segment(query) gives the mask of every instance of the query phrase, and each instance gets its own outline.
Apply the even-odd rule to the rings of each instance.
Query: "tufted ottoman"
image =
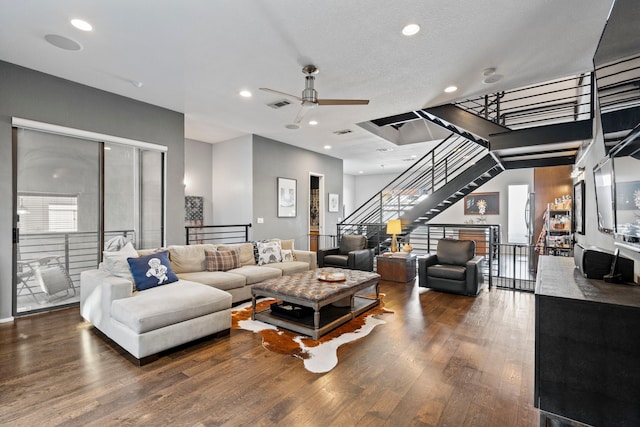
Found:
[[[380,277],[377,273],[355,270],[325,267],[318,269],[272,279],[255,284],[252,288],[252,319],[256,319],[311,336],[314,340],[340,325],[350,320],[361,313],[379,304],[378,284]],[[274,314],[269,310],[256,312],[256,300],[257,296],[272,297],[282,301],[313,309],[313,315],[308,318],[284,318],[280,315]],[[320,280],[319,277],[336,273],[344,274],[344,281],[331,282]],[[347,307],[338,307],[330,304],[344,301],[346,297],[350,302]],[[374,287],[375,295],[368,295],[360,293]]]

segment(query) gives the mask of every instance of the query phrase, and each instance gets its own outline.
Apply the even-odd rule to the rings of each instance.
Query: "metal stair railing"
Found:
[[[514,129],[519,129],[561,123],[593,119],[594,83],[593,73],[584,73],[578,75],[554,80],[539,84],[477,97],[454,103],[460,108],[498,124]]]
[[[369,245],[376,246],[388,238],[386,234],[386,224],[388,220],[400,218],[406,212],[412,209],[425,199],[487,155],[487,149],[461,136],[452,133],[449,137],[442,141],[431,151],[417,161],[403,173],[392,181],[358,208],[336,227],[338,236],[345,234],[362,234],[368,237],[375,237],[376,241]]]

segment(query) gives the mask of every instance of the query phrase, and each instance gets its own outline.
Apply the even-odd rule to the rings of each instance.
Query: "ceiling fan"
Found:
[[[318,68],[313,65],[307,65],[302,68],[302,72],[306,75],[305,80],[305,88],[302,93],[302,96],[300,97],[283,92],[268,88],[260,88],[260,90],[274,93],[295,99],[301,102],[301,108],[293,123],[299,124],[308,109],[313,108],[319,105],[367,105],[370,100],[338,99],[317,99],[317,92],[314,88],[315,75],[319,72]]]

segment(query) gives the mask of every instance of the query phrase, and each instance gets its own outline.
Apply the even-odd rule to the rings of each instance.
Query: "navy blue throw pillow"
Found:
[[[127,258],[137,291],[140,291],[178,281],[178,277],[172,272],[169,261],[168,251],[164,251],[137,258]]]

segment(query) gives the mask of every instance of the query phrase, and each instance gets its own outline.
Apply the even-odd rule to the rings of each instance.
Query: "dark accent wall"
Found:
[[[183,114],[72,82],[9,63],[0,61],[0,201],[0,290],[0,319],[11,318],[12,286],[12,188],[13,184],[11,122],[12,116],[153,143],[168,146],[167,161],[167,189],[166,236],[167,244],[184,243],[184,119]],[[171,203],[176,198],[180,203]]]

